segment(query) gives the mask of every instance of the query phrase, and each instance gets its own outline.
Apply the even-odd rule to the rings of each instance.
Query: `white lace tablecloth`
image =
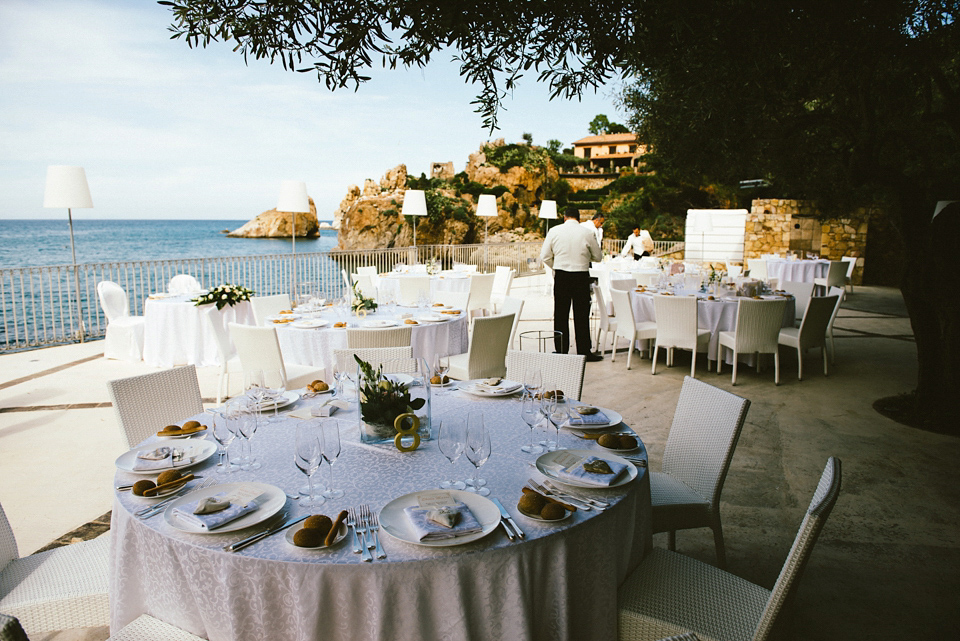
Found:
[[[144,360],[149,366],[167,368],[177,365],[192,364],[199,366],[214,366],[219,364],[216,341],[212,330],[204,317],[208,306],[197,307],[188,296],[172,296],[158,300],[146,299],[144,310]],[[255,321],[251,305],[247,300],[232,306],[227,306],[215,313],[225,329],[230,322],[253,325]]]
[[[723,331],[733,331],[736,327],[737,312],[739,298],[732,298],[708,300],[699,296],[698,301],[698,328],[703,329],[710,329],[711,335],[708,351],[709,360],[715,360],[719,333]],[[643,321],[656,321],[655,307],[652,293],[646,292],[640,292],[632,291],[631,298],[635,318],[638,322]],[[795,327],[795,310],[796,302],[793,297],[788,297],[784,314],[783,327]],[[753,355],[741,355],[742,360],[753,363]],[[727,359],[732,364],[732,352]]]
[[[332,313],[324,313],[316,317],[331,321],[329,326],[323,328],[305,329],[294,327],[290,324],[276,325],[278,339],[285,362],[318,367],[330,367],[334,363],[333,350],[347,348],[346,331],[341,328],[332,328],[333,323],[339,319]],[[423,321],[413,327],[411,343],[415,357],[425,359],[428,364],[433,362],[435,355],[452,355],[466,352],[469,344],[466,315],[462,315],[443,322]],[[351,315],[346,321],[350,327],[362,327],[365,320],[391,320],[403,323],[398,315],[378,312],[363,319]],[[419,310],[405,310],[416,318],[422,314]]]
[[[433,417],[464,417],[466,410],[481,409],[492,432],[492,454],[480,474],[526,533],[526,541],[511,543],[499,528],[477,542],[449,548],[427,548],[398,541],[380,529],[387,559],[362,564],[349,539],[328,551],[300,550],[277,534],[234,554],[221,549],[251,532],[199,535],[182,533],[159,516],[141,522],[131,513],[148,502],[125,492],[116,494],[112,518],[111,629],[115,632],[144,612],[212,641],[405,640],[521,641],[530,640],[608,641],[617,635],[617,587],[640,561],[651,540],[649,478],[641,467],[637,480],[621,488],[582,491],[613,503],[604,513],[579,511],[558,524],[539,524],[519,515],[515,507],[526,479],[543,477],[528,464],[537,458],[518,449],[531,438],[515,399],[473,399],[455,391],[434,395]],[[418,451],[404,454],[391,447],[359,444],[356,412],[340,412],[343,452],[334,467],[335,483],[346,496],[309,511],[334,516],[342,509],[367,504],[376,512],[392,499],[416,491],[436,488],[439,481],[454,475],[465,479],[474,468],[464,459],[454,467],[439,453],[435,439],[424,443]],[[228,481],[261,480],[294,494],[306,479],[294,466],[294,420],[261,426],[253,445],[264,466],[258,471],[221,475]],[[599,450],[595,443],[563,433],[562,445]],[[308,512],[287,499],[288,514],[295,516]],[[213,458],[195,470],[200,474],[213,475]],[[140,478],[118,472],[117,483]]]
[[[826,260],[792,260],[774,259],[767,261],[767,272],[769,278],[776,278],[781,281],[802,282],[813,282],[815,278],[821,278],[826,276],[830,262]]]
[[[468,274],[453,275],[448,273],[430,277],[430,297],[435,297],[438,292],[469,292],[471,279]],[[421,276],[425,274],[399,274],[390,273],[380,275],[379,290],[381,297],[397,300],[400,293],[399,279],[412,276]]]

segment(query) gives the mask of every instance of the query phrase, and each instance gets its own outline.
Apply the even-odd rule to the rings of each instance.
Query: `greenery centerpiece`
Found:
[[[376,311],[378,304],[371,298],[365,297],[359,289],[357,283],[352,284],[353,298],[351,308],[352,312],[357,312],[362,309],[369,311]]]
[[[365,442],[381,442],[392,441],[398,432],[396,424],[397,418],[404,415],[412,415],[405,420],[405,427],[409,429],[412,418],[416,416],[421,438],[430,439],[430,392],[428,382],[428,371],[422,359],[406,359],[381,363],[375,368],[369,363],[354,355],[359,368],[358,385],[359,395],[361,440]],[[384,373],[385,364],[388,370],[398,373]],[[426,414],[417,414],[421,410],[425,410]]]
[[[434,275],[439,274],[442,269],[441,263],[438,258],[434,257],[427,261],[426,266],[426,270],[429,275]]]
[[[226,306],[233,306],[242,301],[249,301],[254,293],[253,291],[247,288],[227,283],[216,287],[192,300],[196,306],[215,304],[218,310],[222,310]]]

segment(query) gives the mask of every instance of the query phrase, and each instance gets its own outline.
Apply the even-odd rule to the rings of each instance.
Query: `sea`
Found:
[[[88,263],[279,254],[291,253],[291,238],[230,238],[223,232],[240,228],[247,220],[103,220],[75,216],[73,224],[78,263]],[[69,227],[65,219],[35,220],[0,219],[0,268],[64,265],[72,264]],[[319,237],[308,239],[297,237],[296,248],[298,253],[325,252],[337,246],[337,231],[321,229]]]

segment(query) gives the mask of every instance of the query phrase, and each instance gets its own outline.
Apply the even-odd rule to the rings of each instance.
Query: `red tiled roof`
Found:
[[[590,136],[578,140],[573,143],[574,146],[581,146],[597,144],[624,143],[636,142],[636,135],[632,133],[624,134],[610,134]]]

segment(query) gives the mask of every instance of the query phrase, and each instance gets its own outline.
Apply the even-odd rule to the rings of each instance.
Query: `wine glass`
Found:
[[[467,489],[485,497],[490,494],[490,490],[486,487],[486,480],[478,477],[480,467],[484,464],[491,454],[491,443],[489,433],[485,427],[483,413],[475,411],[468,414],[467,424],[466,453],[468,459],[475,467],[474,477],[467,484],[473,486]]]
[[[325,502],[325,498],[314,490],[313,475],[319,468],[323,458],[318,421],[314,420],[305,420],[298,423],[296,428],[295,461],[296,466],[307,476],[308,483],[306,496],[300,500],[301,507],[315,507]]]
[[[321,451],[323,459],[327,461],[330,469],[330,482],[327,488],[322,494],[326,499],[337,499],[344,496],[344,491],[340,489],[335,489],[333,481],[333,464],[341,453],[340,431],[339,419],[329,418],[320,422],[320,437]]]
[[[253,449],[252,439],[258,428],[259,424],[259,404],[248,402],[241,405],[238,427],[239,425],[238,435],[247,442],[247,454],[241,462],[241,470],[255,470],[260,469],[261,465],[256,459]]]
[[[548,414],[548,418],[555,430],[556,434],[556,438],[553,451],[561,449],[560,438],[560,427],[569,420],[569,413],[567,407],[560,403],[555,403],[552,411]]]
[[[542,417],[547,419],[547,426],[554,426],[550,418],[557,410],[557,406],[558,402],[555,393],[549,393],[546,389],[541,393],[540,404],[540,410]],[[557,442],[548,439],[539,443],[545,447],[547,451],[554,451],[557,446]]]
[[[244,388],[247,398],[251,400],[257,411],[257,418],[259,421],[261,408],[266,395],[263,378],[263,371],[259,369],[244,370]]]
[[[540,370],[536,368],[529,368],[524,371],[523,385],[525,394],[535,397],[538,391],[540,390],[542,377]]]
[[[441,386],[444,382],[444,378],[449,370],[449,356],[442,356],[436,353],[433,364],[433,376],[439,377]]]
[[[280,420],[278,409],[286,389],[287,385],[286,377],[283,369],[267,369],[262,370],[263,382],[263,388],[265,391],[265,398],[270,400],[273,404],[274,412],[272,417],[268,419],[268,422],[275,423]]]
[[[435,421],[438,425],[438,446],[442,454],[448,459],[455,470],[455,463],[463,453],[465,446],[464,420],[458,418],[447,418]],[[462,490],[466,488],[466,484],[459,480],[445,480],[440,483],[440,488]]]
[[[237,466],[230,461],[229,452],[229,447],[236,436],[236,432],[231,429],[230,420],[230,412],[237,406],[237,402],[228,402],[222,411],[207,410],[212,413],[212,433],[218,445],[219,460],[217,466],[217,473],[224,474],[229,473],[235,470]],[[223,463],[226,456],[226,465]]]
[[[524,393],[521,399],[521,416],[530,428],[531,432],[531,440],[530,444],[521,446],[521,450],[526,453],[539,454],[544,451],[544,447],[540,444],[534,443],[534,427],[541,421],[543,417],[540,411],[540,403],[532,394]]]

